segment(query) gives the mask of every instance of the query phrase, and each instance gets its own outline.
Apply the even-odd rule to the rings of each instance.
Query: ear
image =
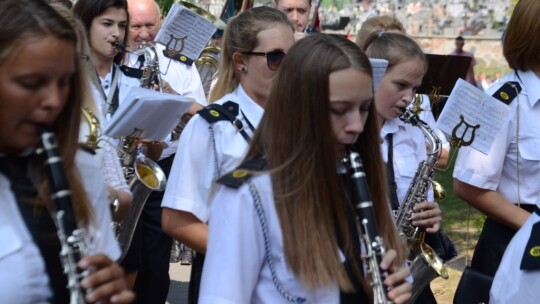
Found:
[[[232,56],[232,59],[235,70],[240,71],[241,69],[246,67],[245,56],[238,52],[234,52]]]

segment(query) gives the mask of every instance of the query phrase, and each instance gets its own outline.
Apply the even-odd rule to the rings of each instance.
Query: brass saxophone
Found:
[[[374,302],[376,304],[388,304],[393,303],[387,298],[388,291],[387,287],[383,283],[388,274],[383,270],[379,266],[385,253],[385,249],[382,237],[378,233],[373,210],[373,206],[361,159],[360,154],[347,148],[347,158],[343,161],[348,167],[352,184],[352,190],[354,202],[354,206],[362,229],[362,233],[366,248],[366,253],[363,258],[366,264],[370,276]]]
[[[81,142],[81,146],[91,151],[95,151],[95,150],[99,149],[98,142],[99,142],[99,138],[100,124],[99,120],[93,112],[87,107],[82,107],[82,114],[89,126],[89,133],[87,136],[86,142],[82,143]]]
[[[406,242],[410,249],[409,261],[412,261],[411,272],[414,280],[413,285],[412,297],[410,301],[412,304],[427,284],[439,275],[446,280],[448,277],[448,272],[442,260],[431,247],[424,242],[425,231],[411,225],[411,216],[415,204],[420,203],[426,200],[428,188],[432,181],[435,173],[434,169],[441,147],[441,142],[430,127],[409,109],[403,113],[400,117],[403,121],[419,128],[429,142],[430,148],[427,159],[421,162],[409,187],[404,200],[397,212],[395,218],[396,225],[401,236]]]
[[[153,89],[155,85],[159,85],[159,89],[162,93],[163,85],[161,75],[159,67],[159,60],[157,50],[154,44],[143,40],[137,49],[133,49],[121,43],[117,42],[114,46],[117,51],[120,51],[144,56],[144,67],[141,79],[140,80],[140,87],[149,89]]]
[[[119,145],[119,157],[124,173],[132,194],[132,200],[128,215],[122,222],[113,222],[113,227],[122,253],[119,261],[123,260],[129,249],[134,233],[137,224],[145,204],[152,191],[164,191],[167,179],[163,171],[156,162],[146,157],[141,153],[138,132],[134,132],[132,136],[121,137]],[[151,89],[157,84],[161,91],[163,86],[159,69],[159,62],[155,45],[145,41],[141,43],[138,49],[134,50],[122,44],[118,43],[114,46],[117,50],[132,53],[138,55],[143,54],[145,58],[144,65],[143,74],[140,80],[140,87]]]

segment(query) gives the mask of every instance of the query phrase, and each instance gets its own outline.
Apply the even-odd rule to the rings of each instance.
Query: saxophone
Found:
[[[137,55],[143,55],[144,57],[143,71],[142,76],[140,80],[140,87],[149,89],[153,89],[155,85],[159,85],[159,89],[162,93],[163,84],[159,67],[159,60],[157,50],[154,44],[143,40],[137,49],[133,49],[119,42],[115,43],[114,48],[118,51],[130,53]]]
[[[430,127],[409,109],[404,112],[400,117],[400,119],[419,128],[422,132],[428,141],[430,150],[427,159],[421,162],[409,187],[404,200],[397,212],[395,218],[396,225],[401,236],[406,242],[410,249],[409,261],[412,261],[411,272],[414,279],[412,297],[410,301],[412,304],[420,293],[429,282],[438,276],[448,279],[448,272],[442,260],[431,247],[424,242],[425,232],[418,228],[411,225],[411,216],[415,204],[420,203],[426,200],[428,188],[433,179],[435,173],[434,169],[441,147],[441,142]]]
[[[344,161],[348,166],[350,174],[350,178],[353,184],[352,188],[354,204],[359,219],[366,248],[366,253],[363,258],[365,262],[370,275],[374,301],[375,304],[388,304],[393,303],[387,298],[388,289],[383,283],[388,274],[383,270],[379,266],[385,253],[385,249],[382,237],[378,233],[373,210],[373,206],[361,159],[360,154],[347,148],[348,157]]]
[[[99,149],[98,142],[99,142],[99,138],[100,124],[99,120],[93,112],[87,107],[82,107],[82,113],[85,120],[89,126],[89,133],[87,136],[86,142],[79,144],[84,148],[90,151],[94,151]]]
[[[80,273],[77,264],[82,256],[88,253],[88,248],[85,242],[85,230],[78,227],[76,217],[71,198],[71,193],[68,182],[60,156],[57,149],[58,145],[54,133],[44,126],[40,126],[41,146],[35,151],[39,156],[43,155],[45,168],[47,172],[51,197],[56,207],[56,212],[55,219],[57,227],[57,232],[61,247],[60,256],[64,273],[67,277],[70,297],[70,304],[81,304],[86,303],[84,299],[85,293],[80,284],[81,279],[90,273],[88,269]]]
[[[123,260],[129,249],[134,233],[137,224],[145,204],[152,191],[164,191],[166,183],[166,175],[156,162],[146,157],[142,154],[139,142],[139,132],[135,131],[132,135],[121,138],[119,144],[119,156],[122,167],[133,197],[127,218],[120,222],[113,222],[113,227],[122,253],[119,261]],[[155,85],[159,85],[160,92],[163,89],[157,53],[156,46],[143,40],[138,49],[134,50],[120,43],[115,44],[116,50],[132,53],[136,55],[144,55],[144,67],[142,76],[140,80],[140,87],[153,90]]]

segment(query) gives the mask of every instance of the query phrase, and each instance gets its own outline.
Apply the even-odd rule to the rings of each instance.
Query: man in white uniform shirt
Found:
[[[126,258],[137,265],[139,269],[134,289],[137,295],[135,303],[165,303],[167,297],[170,280],[168,272],[172,238],[162,232],[161,225],[161,201],[163,197],[163,192],[153,192],[146,202],[141,215],[134,240]],[[164,92],[179,94],[183,96],[191,97],[196,101],[189,111],[192,115],[207,105],[200,77],[195,65],[190,66],[166,57],[163,55],[164,46],[156,43],[157,54]],[[136,50],[143,41],[153,42],[161,26],[161,15],[157,3],[152,0],[128,0],[129,19],[129,47]],[[158,163],[168,177],[178,142],[169,137],[164,139],[164,149]],[[141,64],[137,55],[129,54],[124,64],[133,68],[140,68]]]

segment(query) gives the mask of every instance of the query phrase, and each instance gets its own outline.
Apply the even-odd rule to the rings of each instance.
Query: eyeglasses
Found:
[[[242,52],[242,54],[247,55],[263,56],[266,57],[267,63],[269,69],[275,71],[278,69],[281,62],[285,56],[286,55],[283,51],[279,50],[273,50],[275,51],[265,52]]]

